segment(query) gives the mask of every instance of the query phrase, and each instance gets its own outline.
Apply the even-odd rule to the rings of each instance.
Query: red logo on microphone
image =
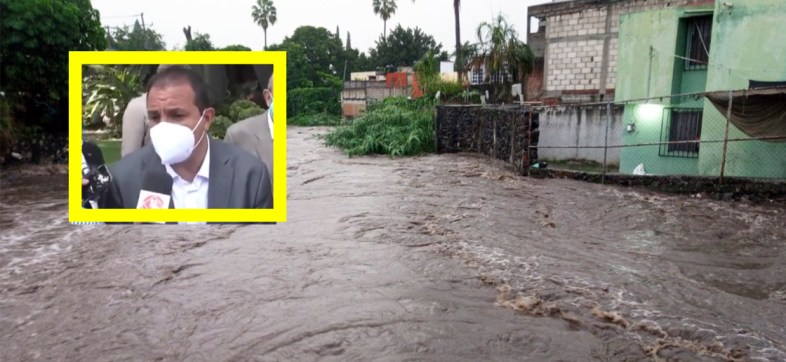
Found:
[[[153,194],[149,195],[148,195],[143,199],[142,204],[142,209],[159,209],[164,208],[164,202],[163,200],[160,196]]]

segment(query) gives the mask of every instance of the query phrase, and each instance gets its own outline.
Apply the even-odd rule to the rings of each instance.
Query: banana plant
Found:
[[[122,115],[129,102],[141,93],[141,84],[138,72],[133,67],[125,67],[101,65],[90,65],[87,73],[92,73],[83,80],[86,98],[84,109],[84,124],[88,126],[95,115],[100,115],[109,119],[109,123],[113,129],[117,130],[122,127]]]

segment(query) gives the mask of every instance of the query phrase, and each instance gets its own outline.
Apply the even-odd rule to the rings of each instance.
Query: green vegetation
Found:
[[[383,37],[386,37],[386,23],[397,10],[397,6],[394,0],[372,0],[372,6],[374,13],[378,15],[382,18],[383,22]]]
[[[518,35],[514,28],[506,20],[501,14],[494,18],[492,22],[482,22],[477,29],[477,35],[479,43],[475,51],[474,58],[469,64],[478,67],[485,65],[493,88],[493,97],[497,100],[510,98],[510,84],[520,82],[522,86],[526,84],[526,78],[533,68],[534,56],[529,46],[518,39]]]
[[[0,23],[0,53],[3,59],[0,63],[0,90],[4,95],[3,102],[7,102],[7,114],[3,115],[2,133],[8,132],[10,128],[39,127],[48,132],[66,132],[68,124],[68,65],[69,51],[104,50],[107,45],[105,33],[101,25],[98,11],[92,8],[89,0],[0,0],[0,11],[3,19]]]
[[[143,28],[137,19],[132,27],[126,25],[116,28],[113,35],[110,33],[108,38],[109,44],[108,48],[112,50],[125,51],[135,51],[144,50],[161,51],[166,50],[166,45],[161,34],[152,29],[149,23],[147,29]]]
[[[291,90],[287,92],[287,113],[288,117],[295,117],[321,113],[339,116],[341,113],[340,92],[332,88],[321,87],[319,88],[300,88]]]
[[[387,154],[394,157],[416,155],[421,153],[434,152],[436,146],[434,134],[435,130],[434,120],[434,103],[429,99],[408,100],[405,98],[397,97],[388,99],[378,104],[370,105],[366,113],[348,125],[339,127],[325,137],[326,145],[342,148],[349,156],[375,154]]]
[[[252,101],[242,99],[233,102],[227,107],[222,107],[217,110],[216,118],[210,128],[209,132],[212,137],[220,139],[223,139],[228,128],[235,123],[257,115],[263,114],[265,111]]]
[[[439,98],[454,101],[468,101],[467,95],[465,90],[461,83],[453,81],[446,81],[441,79],[439,72],[439,59],[435,57],[431,51],[427,51],[425,55],[420,60],[416,62],[413,68],[416,74],[419,86],[423,92],[425,97],[434,98],[438,91],[441,97]]]
[[[89,74],[85,77],[83,88],[86,94],[86,103],[84,108],[83,121],[84,126],[91,126],[91,121],[95,119],[101,120],[100,116],[105,115],[110,121],[112,137],[119,137],[122,129],[122,116],[129,102],[143,92],[140,76],[133,67],[97,65],[88,65],[86,73]]]
[[[121,141],[117,140],[103,140],[99,141],[96,141],[97,146],[100,148],[106,164],[110,164],[116,162],[121,158]]]
[[[317,113],[315,114],[303,115],[290,118],[287,121],[287,125],[298,126],[336,126],[341,124],[341,117],[337,115],[322,113]]]

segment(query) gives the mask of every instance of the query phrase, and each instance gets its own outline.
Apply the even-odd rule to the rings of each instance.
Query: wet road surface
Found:
[[[393,160],[383,157],[348,158],[336,150],[323,147],[315,135],[323,129],[291,128],[288,133],[288,222],[277,225],[224,226],[72,226],[66,222],[65,176],[28,176],[4,182],[0,191],[0,361],[145,361],[424,360],[437,361],[652,360],[716,361],[732,360],[786,361],[786,205],[723,202],[563,180],[539,180],[518,177],[484,158],[471,155],[439,155]]]

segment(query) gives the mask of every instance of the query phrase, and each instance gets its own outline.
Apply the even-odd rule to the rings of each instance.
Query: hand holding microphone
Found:
[[[173,185],[173,178],[162,169],[152,169],[146,171],[144,175],[136,209],[168,209],[170,204],[171,196]],[[163,221],[157,224],[165,224]],[[143,223],[134,223],[138,225]]]

